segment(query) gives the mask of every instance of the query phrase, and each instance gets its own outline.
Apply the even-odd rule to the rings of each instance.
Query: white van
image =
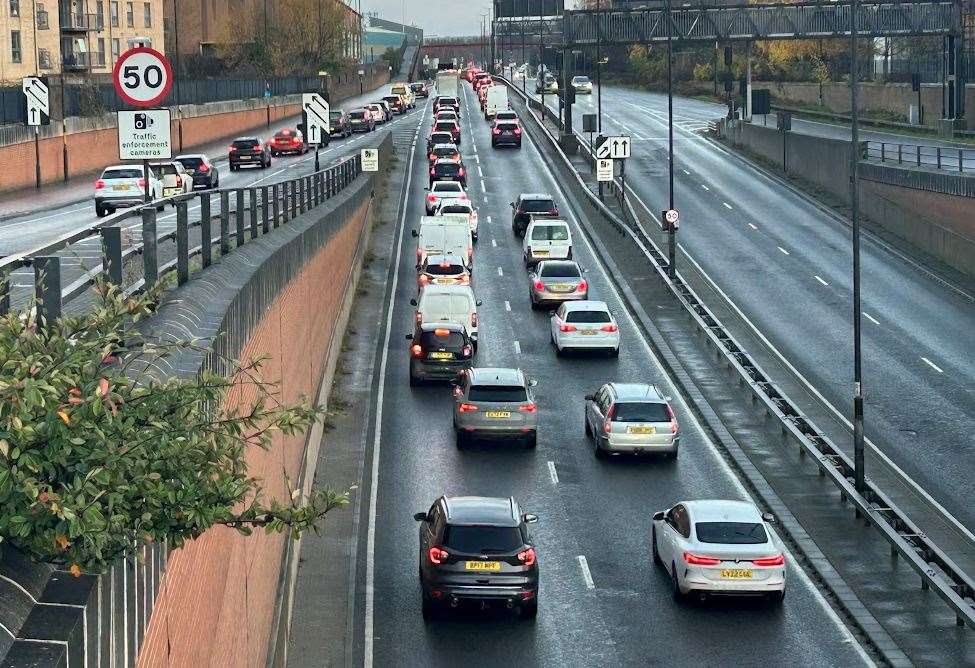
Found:
[[[543,218],[537,219],[533,217],[526,231],[523,244],[523,255],[526,266],[531,267],[543,260],[556,259],[572,259],[572,238],[568,223],[564,220],[553,218]]]
[[[476,300],[472,287],[465,285],[431,285],[423,286],[417,299],[411,300],[411,304],[416,306],[416,324],[435,323],[441,322],[448,323],[455,323],[466,327],[476,346],[478,337],[478,320],[477,307],[482,303]]]
[[[422,216],[420,220],[419,228],[412,231],[413,236],[418,239],[418,245],[416,253],[417,264],[421,264],[428,255],[451,255],[464,259],[469,270],[473,264],[473,242],[469,222],[462,217],[448,216]]]
[[[500,111],[506,111],[510,109],[507,86],[496,85],[489,88],[486,94],[484,115],[486,120],[492,119]]]

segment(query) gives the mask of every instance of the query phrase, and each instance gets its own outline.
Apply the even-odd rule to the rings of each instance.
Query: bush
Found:
[[[713,77],[713,68],[711,63],[699,63],[693,67],[693,78],[697,81],[710,81]]]

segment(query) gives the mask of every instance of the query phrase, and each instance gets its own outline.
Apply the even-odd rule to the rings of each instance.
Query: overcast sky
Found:
[[[382,18],[398,22],[402,22],[405,8],[406,23],[420,26],[427,35],[451,36],[460,35],[476,35],[480,33],[481,15],[491,11],[491,0],[361,0],[362,12],[377,11]],[[356,0],[350,0],[349,4],[356,7]]]

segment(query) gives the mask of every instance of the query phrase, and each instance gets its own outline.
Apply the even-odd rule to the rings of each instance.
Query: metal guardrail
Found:
[[[53,321],[61,315],[65,305],[86,294],[100,275],[129,294],[138,293],[171,274],[175,274],[177,284],[182,285],[192,278],[190,260],[199,257],[201,271],[215,262],[214,249],[222,256],[319,205],[343,190],[362,172],[360,156],[354,155],[331,167],[302,177],[263,186],[201,191],[156,201],[116,213],[97,224],[70,232],[41,247],[7,257],[0,261],[0,316],[11,310],[11,276],[15,271],[33,269],[33,294],[39,319]],[[100,239],[100,258],[95,266],[81,270],[80,275],[65,283],[62,279],[62,265],[66,259],[57,253],[71,251],[73,246],[96,238]],[[162,234],[157,233],[157,208],[170,203],[176,208],[176,225],[172,231]],[[123,224],[133,220],[141,233],[141,241],[125,244]],[[141,255],[141,277],[126,282],[125,268]],[[160,245],[175,242],[175,256],[167,260],[161,256]],[[190,223],[189,212],[191,201],[199,205],[199,219]],[[190,248],[190,231],[199,229],[200,243]],[[214,197],[219,198],[220,214],[211,213]]]
[[[867,141],[863,159],[896,164],[963,173],[968,172],[975,172],[975,149],[969,149],[950,147],[915,145],[874,141]]]
[[[576,175],[588,198],[643,249],[658,275],[669,287],[729,367],[733,368],[768,413],[778,419],[784,433],[790,434],[819,467],[821,474],[828,476],[839,489],[842,502],[852,502],[858,517],[864,516],[890,543],[892,556],[902,556],[920,577],[922,590],[933,589],[955,612],[957,624],[975,629],[975,581],[955,564],[893,501],[868,478],[863,496],[854,487],[854,466],[849,456],[838,447],[772,382],[771,378],[723,325],[679,273],[672,281],[667,274],[668,258],[641,226],[625,224],[602,203],[580,177]],[[595,162],[586,139],[575,133],[580,150],[589,155],[591,165]],[[537,100],[524,96],[530,106],[536,109],[540,106]],[[523,95],[519,87],[505,80],[506,84],[519,95]],[[619,193],[620,185],[618,178],[612,184]],[[559,143],[549,134],[555,147]]]

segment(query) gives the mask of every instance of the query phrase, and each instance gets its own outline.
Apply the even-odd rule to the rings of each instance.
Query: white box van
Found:
[[[422,263],[425,258],[430,255],[450,255],[460,258],[464,258],[468,269],[473,266],[473,242],[469,222],[462,217],[446,216],[422,216],[418,228],[411,233],[419,240],[416,255],[417,263]]]
[[[472,287],[465,285],[427,285],[421,289],[418,299],[411,300],[411,304],[416,306],[416,322],[420,324],[441,322],[448,323],[455,323],[466,327],[476,346],[479,325],[477,307],[482,303],[476,300]]]
[[[537,219],[533,217],[526,231],[523,244],[523,255],[526,266],[531,267],[543,260],[554,259],[572,259],[572,238],[568,223],[564,220],[552,218]]]
[[[486,94],[485,105],[485,119],[490,120],[500,111],[506,111],[510,109],[507,86],[497,85],[489,88]]]

